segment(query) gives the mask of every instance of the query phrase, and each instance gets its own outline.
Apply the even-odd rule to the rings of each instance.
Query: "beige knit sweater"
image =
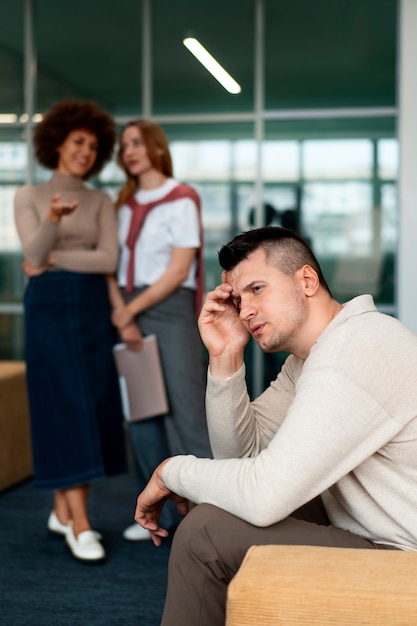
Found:
[[[118,256],[117,230],[115,213],[109,196],[103,192],[89,188],[80,179],[55,172],[48,182],[33,186],[24,186],[17,191],[15,198],[15,218],[17,230],[22,243],[24,256],[33,265],[39,267],[46,263],[50,251],[54,251],[55,268],[76,272],[93,273],[112,273],[116,271]],[[79,201],[79,205],[72,214],[63,217],[59,223],[52,223],[46,216],[51,197],[56,193],[60,193],[63,199]]]
[[[417,550],[417,337],[396,319],[377,312],[371,296],[360,296],[347,303],[321,335],[305,361],[290,355],[278,377],[260,397],[250,404],[247,394],[243,367],[228,380],[216,380],[208,375],[207,412],[214,460],[183,456],[172,459],[163,469],[163,478],[171,489],[195,502],[214,504],[258,526],[266,526],[277,522],[317,495],[322,493],[326,509],[333,524],[375,542],[390,544],[406,550]]]

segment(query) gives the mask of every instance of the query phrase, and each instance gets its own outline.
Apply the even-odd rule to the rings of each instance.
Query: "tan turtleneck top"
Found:
[[[118,260],[118,247],[116,217],[110,198],[104,192],[87,187],[81,179],[55,172],[48,182],[33,186],[24,186],[17,191],[15,198],[15,218],[17,230],[21,241],[25,259],[38,268],[47,262],[49,253],[53,251],[55,269],[86,273],[115,273]],[[59,193],[64,200],[78,200],[79,204],[73,213],[63,217],[60,222],[52,223],[46,216],[52,195]]]

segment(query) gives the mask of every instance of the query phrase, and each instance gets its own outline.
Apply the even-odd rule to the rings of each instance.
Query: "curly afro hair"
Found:
[[[94,165],[84,178],[88,178],[100,172],[104,164],[111,159],[116,138],[115,124],[112,118],[94,102],[87,101],[83,102],[67,99],[57,103],[49,110],[45,114],[42,121],[35,127],[33,138],[37,160],[45,167],[53,170],[57,168],[59,156],[57,150],[59,146],[63,143],[70,132],[76,130],[87,130],[96,136],[98,141],[97,157]]]

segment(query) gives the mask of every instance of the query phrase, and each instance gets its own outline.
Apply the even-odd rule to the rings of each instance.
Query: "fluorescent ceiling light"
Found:
[[[19,118],[19,123],[26,123],[30,117],[25,113],[21,114],[18,119],[17,114],[6,113],[4,114],[0,114],[0,123],[5,124],[11,124],[16,123]],[[43,118],[42,114],[37,113],[32,116],[32,121],[36,123],[42,120]]]
[[[39,113],[35,113],[32,117],[32,122],[36,123],[42,121],[43,117],[43,115]],[[21,123],[25,123],[29,120],[29,116],[25,113],[19,117],[19,120]]]
[[[229,93],[236,94],[241,93],[241,87],[232,77],[217,61],[202,45],[196,38],[187,38],[183,40],[183,44]]]
[[[0,114],[0,123],[15,123],[17,120],[17,116],[18,115],[5,113],[6,114]]]

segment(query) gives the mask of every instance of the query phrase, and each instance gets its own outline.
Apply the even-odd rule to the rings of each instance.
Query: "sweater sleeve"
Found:
[[[47,264],[50,252],[53,252],[54,267],[68,271],[90,273],[115,273],[118,261],[118,248],[116,216],[109,196],[103,192],[95,190],[84,194],[83,202],[88,203],[77,209],[73,215],[63,218],[61,222],[53,223],[46,217],[46,203],[49,199],[42,187],[25,186],[19,189],[15,197],[15,217],[17,230],[22,243],[23,253],[26,259],[37,268]]]
[[[102,202],[98,215],[98,234],[96,246],[90,249],[76,248],[78,249],[59,249],[54,251],[54,262],[55,266],[68,271],[91,273],[99,273],[110,274],[116,272],[119,251],[118,247],[116,218],[112,203],[108,195],[101,192]]]
[[[25,186],[17,190],[15,197],[15,219],[17,231],[21,241],[24,256],[30,263],[36,267],[42,267],[47,261],[49,252],[53,249],[57,238],[58,228],[58,224],[52,222],[45,217],[42,219],[36,210],[33,197],[33,187],[29,186]]]
[[[326,368],[317,368],[308,375],[300,377],[297,384],[297,394],[289,409],[284,421],[278,429],[267,447],[254,457],[206,460],[191,456],[178,456],[168,462],[163,471],[164,481],[171,490],[197,503],[211,503],[257,526],[268,526],[285,518],[296,509],[323,492],[370,457],[401,430],[402,425],[392,418],[367,390],[355,381]],[[329,393],[329,379],[331,375],[332,394]],[[269,405],[269,413],[273,413],[274,407]]]
[[[254,401],[250,403],[245,380],[245,367],[243,366],[230,378],[226,380],[213,379],[209,371],[207,376],[206,411],[212,450],[215,458],[242,458],[256,455],[269,444],[283,420],[293,400],[295,392],[295,381],[302,366],[302,361],[290,355],[287,360],[276,380]],[[275,411],[270,411],[272,405]]]

